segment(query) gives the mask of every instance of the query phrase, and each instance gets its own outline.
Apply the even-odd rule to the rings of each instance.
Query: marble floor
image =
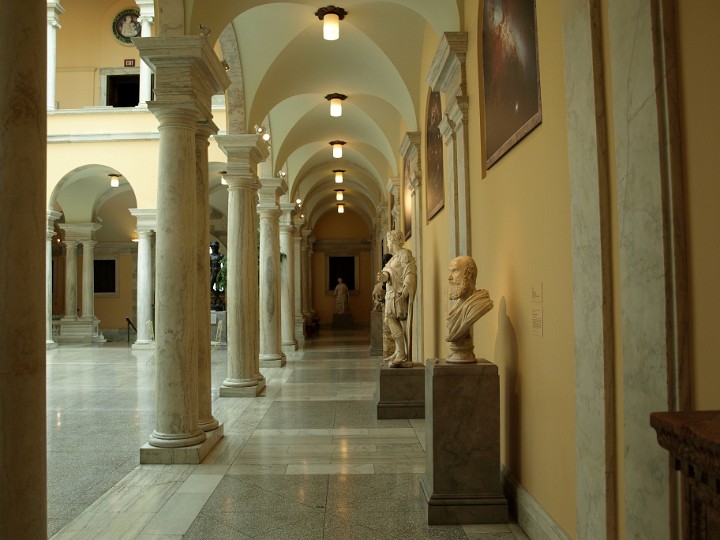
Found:
[[[412,539],[433,538],[495,540],[528,539],[517,525],[428,526],[419,481],[424,471],[424,420],[376,420],[374,396],[378,358],[370,357],[367,331],[322,329],[318,338],[306,342],[304,349],[290,354],[284,368],[262,368],[268,382],[265,394],[257,398],[218,398],[218,388],[226,375],[225,351],[215,349],[212,359],[214,416],[224,424],[225,436],[200,465],[139,465],[139,450],[154,428],[155,365],[153,351],[131,350],[125,342],[83,346],[62,346],[47,352],[48,516],[48,537],[55,539],[271,539]]]

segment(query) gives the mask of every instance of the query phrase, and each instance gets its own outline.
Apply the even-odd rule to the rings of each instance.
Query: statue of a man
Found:
[[[219,289],[218,282],[218,278],[221,268],[222,255],[219,251],[220,244],[216,240],[210,243],[211,254],[210,252],[210,270],[211,278],[210,287],[212,298],[211,308],[215,310],[221,310],[224,308]]]
[[[493,303],[486,289],[475,290],[477,267],[473,259],[468,256],[461,256],[451,260],[449,268],[449,296],[451,303],[447,319],[447,326],[448,334],[446,339],[449,343],[450,354],[447,359],[448,362],[461,363],[471,363],[475,362],[472,328],[474,323],[493,308]]]
[[[334,292],[336,299],[336,304],[335,313],[342,314],[349,312],[349,291],[347,285],[344,283],[342,278],[340,277],[336,286]]]
[[[390,367],[403,367],[403,365],[412,365],[411,356],[412,332],[412,311],[417,279],[417,272],[415,260],[410,250],[403,247],[403,234],[399,231],[389,231],[386,237],[388,249],[393,256],[385,265],[377,277],[378,281],[386,283],[385,308],[385,321],[389,328],[395,344],[395,352],[385,360]]]

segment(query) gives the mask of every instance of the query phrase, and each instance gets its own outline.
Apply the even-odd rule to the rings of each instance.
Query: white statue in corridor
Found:
[[[417,272],[415,260],[409,249],[403,247],[403,234],[399,231],[389,231],[386,237],[388,249],[392,256],[378,275],[377,280],[386,284],[385,307],[385,321],[389,328],[395,344],[395,352],[385,360],[390,367],[411,367],[412,321],[412,312],[417,279]]]
[[[461,256],[451,260],[449,268],[449,297],[451,304],[447,319],[447,326],[448,334],[446,339],[449,343],[450,354],[447,359],[448,362],[457,363],[472,363],[477,361],[474,355],[472,328],[474,323],[493,308],[493,303],[486,289],[476,290],[477,266],[473,259],[468,256]]]
[[[336,286],[334,290],[334,294],[336,298],[336,302],[335,313],[342,314],[349,313],[349,291],[347,285],[343,282],[343,278],[340,277]]]

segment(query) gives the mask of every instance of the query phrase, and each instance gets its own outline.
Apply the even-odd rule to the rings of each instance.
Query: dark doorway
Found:
[[[115,107],[136,107],[139,102],[139,94],[140,78],[139,74],[129,75],[109,75],[107,78],[107,105]]]

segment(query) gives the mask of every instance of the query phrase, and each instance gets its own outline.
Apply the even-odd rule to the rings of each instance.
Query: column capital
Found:
[[[287,183],[282,179],[274,177],[268,177],[266,178],[259,178],[260,187],[258,191],[259,199],[258,210],[271,208],[275,209],[279,209],[278,201],[281,194],[287,191]]]
[[[68,241],[83,242],[93,240],[95,232],[103,226],[99,223],[95,223],[92,222],[88,223],[63,223],[58,225],[64,232],[64,239],[67,244]]]
[[[238,135],[230,135],[214,136],[219,148],[228,156],[227,172],[224,176],[228,184],[228,189],[242,187],[252,187],[256,189],[260,187],[257,175],[257,165],[266,160],[269,155],[269,149],[266,142],[257,134],[242,134]]]
[[[59,16],[63,14],[65,10],[61,5],[59,1],[47,0],[47,22],[52,26],[58,29],[62,28],[61,27],[58,20]]]
[[[196,129],[199,121],[203,119],[203,113],[198,103],[187,100],[181,101],[176,99],[174,100],[163,100],[147,101],[147,108],[154,114],[159,123],[159,129],[167,127],[176,127]]]
[[[440,91],[448,95],[467,95],[465,65],[468,42],[468,34],[464,32],[445,32],[441,40],[427,75],[427,81],[433,91]]]
[[[455,128],[455,124],[447,115],[443,115],[438,127],[446,146],[450,144],[454,140]]]
[[[406,132],[401,143],[399,150],[402,157],[408,161],[416,159],[420,160],[420,154],[421,136],[419,132]]]
[[[135,217],[137,222],[136,229],[138,233],[153,232],[157,229],[157,209],[148,209],[130,208],[129,212]]]
[[[178,36],[144,37],[133,38],[134,45],[138,48],[141,57],[156,73],[155,95],[158,101],[186,101],[192,96],[198,96],[197,100],[205,110],[201,111],[201,116],[208,119],[212,117],[210,109],[210,100],[213,95],[223,92],[230,84],[230,80],[223,66],[206,37],[202,35],[196,36]]]
[[[279,206],[282,213],[281,221],[280,225],[288,231],[292,233],[294,226],[294,217],[293,215],[296,209],[296,205],[293,203],[285,202],[281,202]]]
[[[469,102],[469,98],[466,96],[457,96],[449,100],[446,106],[446,116],[453,124],[456,131],[460,125],[467,124]]]

